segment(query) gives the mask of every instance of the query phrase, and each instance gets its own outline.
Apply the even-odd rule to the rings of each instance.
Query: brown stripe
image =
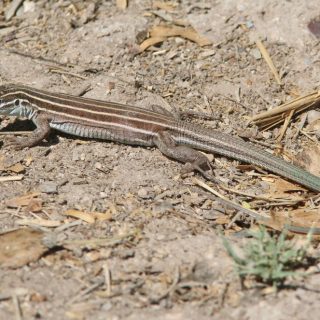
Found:
[[[54,120],[64,122],[68,120],[73,123],[85,122],[90,125],[102,127],[114,125],[122,127],[129,132],[130,128],[136,128],[152,134],[161,130],[171,128],[175,128],[175,120],[163,114],[150,111],[135,107],[128,107],[125,105],[106,102],[85,98],[81,98],[65,95],[61,95],[68,98],[68,100],[61,98],[60,94],[53,94],[38,90],[25,87],[21,87],[11,86],[2,97],[10,98],[13,100],[18,98],[27,100],[39,110],[44,110]],[[100,102],[101,106],[96,107],[95,102]],[[73,103],[74,99],[78,103]],[[122,108],[117,108],[118,104]]]
[[[65,94],[47,92],[42,90],[35,89],[22,86],[13,86],[5,91],[13,97],[27,98],[23,96],[25,95],[31,100],[32,98],[36,102],[43,104],[43,100],[47,101],[47,105],[52,104],[62,104],[69,108],[75,107],[81,109],[88,111],[88,110],[102,113],[108,111],[109,113],[114,112],[112,113],[126,112],[131,111],[136,114],[141,113],[143,116],[148,115],[166,120],[172,120],[169,116],[156,112],[149,110],[143,109],[138,107],[126,105],[114,102],[110,102],[92,99],[88,98],[78,97]]]
[[[96,126],[101,128],[114,125],[115,126],[122,126],[127,128],[127,131],[131,127],[136,128],[147,131],[151,134],[158,131],[162,130],[168,126],[160,122],[156,123],[151,123],[138,118],[130,118],[129,120],[120,116],[112,115],[108,115],[98,116],[95,114],[87,113],[82,111],[76,113],[74,112],[69,114],[65,113],[64,109],[54,108],[54,110],[46,110],[46,112],[51,119],[56,122],[62,122],[81,123],[93,126]]]

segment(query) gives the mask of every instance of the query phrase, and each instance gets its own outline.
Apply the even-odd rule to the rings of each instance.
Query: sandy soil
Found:
[[[0,149],[0,159],[6,168],[17,163],[23,165],[23,180],[0,182],[0,231],[5,232],[39,218],[57,222],[56,226],[37,226],[42,232],[55,235],[62,241],[74,241],[72,245],[56,248],[21,268],[0,268],[0,319],[18,319],[16,305],[20,306],[23,319],[107,319],[317,319],[320,311],[319,292],[320,276],[316,274],[296,283],[295,289],[284,289],[277,295],[264,295],[258,285],[243,291],[217,231],[228,224],[235,213],[226,209],[193,183],[193,175],[180,176],[181,164],[164,157],[157,149],[134,147],[98,141],[81,140],[54,132],[48,140],[35,147],[18,151],[4,145]],[[132,0],[126,10],[119,10],[113,1],[41,1],[26,1],[11,20],[5,22],[4,15],[10,1],[0,1],[0,76],[2,83],[17,82],[43,89],[77,95],[89,86],[85,96],[135,105],[147,108],[156,104],[175,112],[200,112],[211,116],[209,120],[192,120],[227,133],[253,137],[272,144],[279,128],[262,134],[253,127],[247,127],[248,117],[302,94],[318,89],[320,69],[319,41],[307,28],[308,22],[318,14],[318,1],[278,1],[210,0],[169,2],[177,6],[170,12],[153,6],[156,1]],[[164,22],[163,18],[187,21],[202,35],[211,40],[213,44],[203,47],[180,37],[170,38],[159,45],[138,54],[137,36],[151,27]],[[260,175],[239,168],[237,161],[216,157],[214,174],[233,188],[239,187],[247,192],[263,193],[267,188]],[[312,143],[302,134],[293,139],[296,117],[290,126],[285,140],[287,149],[293,156]],[[254,43],[259,37],[265,45],[282,77],[283,85],[279,87]],[[244,234],[251,222],[243,219],[233,225],[228,232],[230,242],[241,245],[249,241]],[[91,224],[63,214],[70,209],[86,212],[108,213],[108,219]],[[40,210],[34,210],[28,206],[9,207],[6,200],[36,192]],[[13,121],[3,117],[0,125],[4,131],[33,130],[27,121]],[[239,202],[247,199],[239,195],[224,193],[232,200]],[[94,240],[110,239],[99,245]],[[0,170],[2,177],[9,172]],[[0,138],[5,143],[7,135]]]

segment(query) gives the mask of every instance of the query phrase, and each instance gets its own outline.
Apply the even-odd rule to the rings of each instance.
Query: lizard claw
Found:
[[[204,170],[198,165],[194,163],[189,163],[189,162],[185,164],[181,170],[181,174],[185,174],[196,171],[198,172],[204,177],[208,180],[212,182],[217,184],[221,184],[222,182],[215,178],[212,171],[212,165],[208,162],[207,164],[209,168],[210,168],[209,173]]]

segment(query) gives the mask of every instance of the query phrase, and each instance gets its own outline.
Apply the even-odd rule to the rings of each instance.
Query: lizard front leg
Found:
[[[197,171],[201,173],[206,179],[219,183],[220,182],[211,175],[207,173],[203,170],[204,167],[211,168],[208,158],[204,155],[198,151],[186,146],[177,145],[168,131],[162,131],[154,138],[153,142],[162,153],[167,156],[174,159],[186,164],[185,170],[189,171]]]
[[[38,144],[40,142],[47,137],[51,130],[48,117],[40,112],[38,112],[33,116],[32,120],[36,126],[36,130],[33,131],[31,135],[25,138],[13,138],[15,137],[10,138],[7,144],[5,145],[11,145],[16,149],[21,149],[25,147],[31,147]]]

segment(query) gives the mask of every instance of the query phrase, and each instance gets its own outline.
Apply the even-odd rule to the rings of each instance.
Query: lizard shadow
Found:
[[[33,122],[27,119],[21,120],[22,119],[17,119],[13,122],[15,123],[10,123],[0,130],[0,137],[2,132],[4,134],[8,133],[13,132],[18,135],[20,131],[23,135],[30,133],[31,134],[35,129],[36,131],[36,127],[33,123]],[[37,145],[44,146],[48,146],[58,144],[59,142],[57,135],[57,133],[54,129],[49,135],[46,139],[48,141],[43,141]]]
[[[26,131],[30,131],[30,132],[36,129],[36,127],[33,123],[32,121],[25,119],[26,120],[17,119],[12,123],[10,123],[5,127],[1,129],[1,132],[8,132],[12,131],[17,132],[21,131],[25,132]]]

